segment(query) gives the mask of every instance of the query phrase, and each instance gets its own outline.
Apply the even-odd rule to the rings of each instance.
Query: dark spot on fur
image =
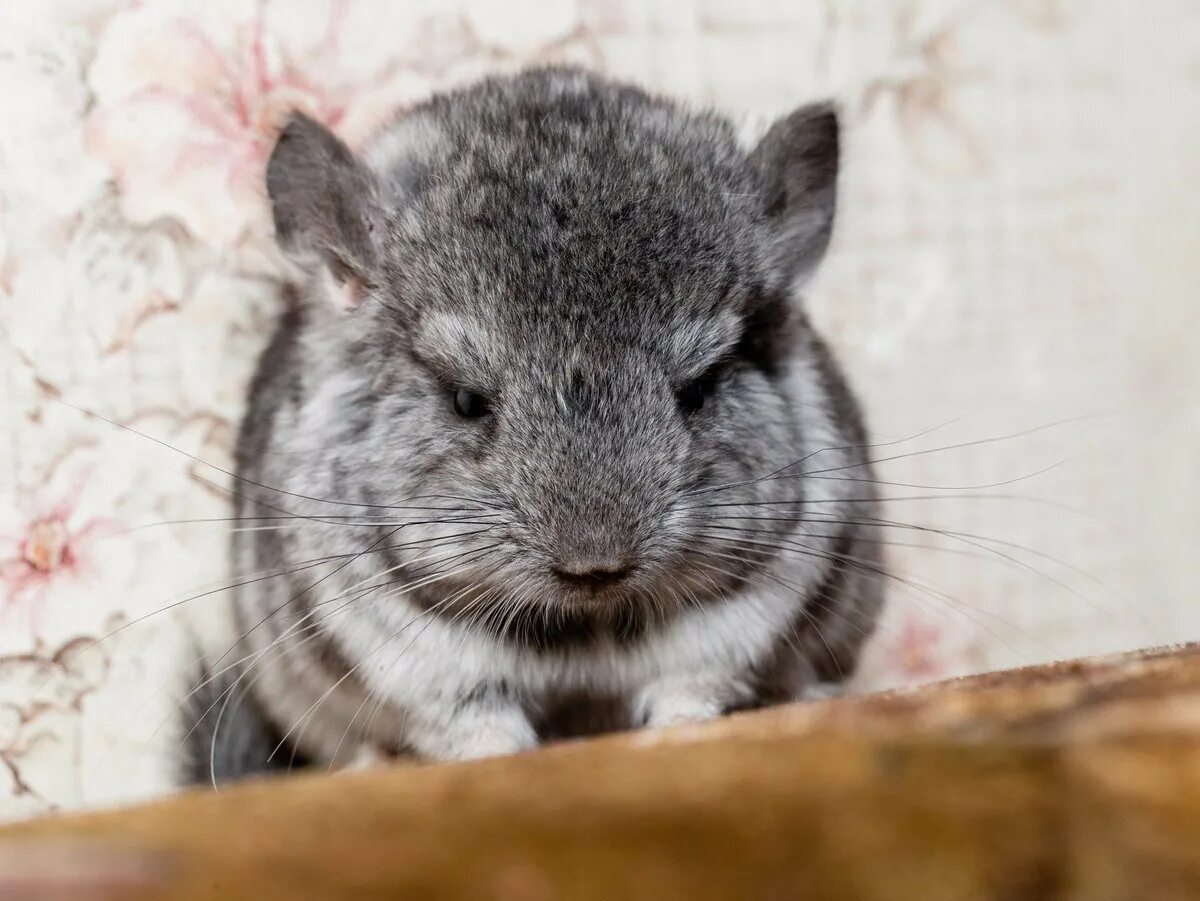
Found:
[[[795,336],[794,312],[787,298],[777,293],[764,293],[760,288],[752,293],[744,322],[743,331],[735,351],[736,356],[770,377],[778,375],[782,362],[789,356],[794,344]]]
[[[623,604],[619,609],[603,614],[591,614],[580,611],[548,612],[530,617],[505,636],[509,641],[540,652],[555,652],[590,646],[600,643],[611,643],[620,646],[633,644],[645,638],[649,625],[648,618],[641,610]]]
[[[830,554],[831,560],[824,579],[812,593],[805,605],[804,612],[794,630],[799,636],[808,633],[820,635],[831,621],[841,615],[839,611],[850,564],[845,558],[849,554],[852,544],[851,532],[848,528],[837,539]],[[821,681],[841,682],[851,673],[855,662],[846,654],[840,654],[833,648],[821,641],[825,654],[818,653],[811,661]]]
[[[252,692],[247,690],[240,668],[221,672],[222,667],[201,665],[195,672],[189,696],[182,706],[182,753],[178,777],[182,785],[221,785],[248,777],[308,767],[311,761],[305,754],[289,742],[261,708]]]
[[[620,697],[573,692],[550,698],[538,711],[533,723],[540,740],[545,742],[600,734],[628,729],[633,727],[626,699]]]
[[[797,318],[808,341],[810,353],[815,361],[823,392],[832,402],[834,417],[847,431],[851,439],[856,445],[865,446],[867,441],[865,426],[860,408],[845,377],[838,366],[827,346],[809,326],[806,318],[801,315]]]
[[[564,229],[571,225],[573,221],[573,213],[567,206],[565,201],[560,201],[552,204],[552,215],[555,223],[560,229]]]
[[[512,702],[515,696],[512,686],[503,678],[481,681],[455,700],[455,709],[459,711],[472,706],[480,706],[501,705]]]
[[[584,373],[576,368],[572,372],[566,394],[567,405],[570,411],[579,416],[586,417],[591,415],[595,412],[597,404],[596,391],[590,386]]]

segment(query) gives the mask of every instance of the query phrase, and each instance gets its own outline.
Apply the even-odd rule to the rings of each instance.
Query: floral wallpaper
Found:
[[[477,0],[12,0],[0,9],[0,450],[0,818],[134,799],[167,790],[173,749],[167,727],[197,635],[222,635],[217,597],[225,579],[225,478],[247,378],[277,310],[277,267],[261,183],[264,164],[285,113],[304,109],[356,145],[395,110],[479,74],[548,60],[579,62],[733,114],[752,131],[800,102],[831,95],[841,104],[847,149],[837,241],[808,301],[864,396],[881,453],[895,591],[855,688],[865,689],[1200,635],[1187,537],[1200,525],[1200,480],[1190,462],[1200,440],[1197,263],[1200,138],[1200,32],[1186,0],[1093,5],[1063,0],[788,2],[784,0],[534,0],[523,5]]]

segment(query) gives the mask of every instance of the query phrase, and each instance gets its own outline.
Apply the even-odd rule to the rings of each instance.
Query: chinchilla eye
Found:
[[[686,415],[694,414],[703,408],[715,389],[720,376],[720,368],[715,366],[702,375],[676,390],[676,400],[679,408]]]
[[[456,414],[462,418],[471,419],[483,417],[489,413],[491,408],[488,398],[481,394],[463,388],[459,388],[453,392],[453,407]]]
[[[710,374],[690,382],[677,390],[676,395],[677,404],[684,414],[691,415],[702,409],[715,387],[716,379]]]
[[[707,393],[706,385],[699,380],[695,380],[680,388],[676,393],[676,397],[679,408],[686,414],[695,413],[703,407]]]

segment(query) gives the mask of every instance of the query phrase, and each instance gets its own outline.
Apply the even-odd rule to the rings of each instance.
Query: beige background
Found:
[[[222,580],[224,526],[154,522],[223,515],[223,500],[217,471],[54,400],[49,393],[225,468],[246,376],[272,318],[274,265],[259,182],[280,115],[297,105],[325,119],[354,144],[393,108],[480,73],[548,59],[572,59],[732,113],[753,133],[771,116],[809,99],[834,96],[842,104],[846,151],[837,239],[807,301],[863,394],[879,450],[888,487],[897,590],[860,678],[862,688],[915,682],[979,669],[1200,636],[1192,542],[1200,524],[1200,299],[1200,13],[1192,0],[924,2],[620,2],[223,2],[9,1],[0,12],[0,520],[0,816],[142,796],[163,789],[172,742],[161,726],[178,696],[174,674],[189,658],[179,615],[214,629],[215,595],[156,612]]]

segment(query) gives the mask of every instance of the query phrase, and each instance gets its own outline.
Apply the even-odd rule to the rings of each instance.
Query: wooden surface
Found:
[[[657,899],[1087,899],[1200,899],[1200,646],[1185,646],[1104,660],[1067,663],[966,679],[909,691],[778,708],[700,726],[566,744],[515,757],[454,765],[403,766],[372,773],[291,777],[215,793],[196,793],[137,809],[24,823],[0,831],[0,898],[322,899],[326,898]],[[87,894],[83,885],[99,870],[109,894]]]

